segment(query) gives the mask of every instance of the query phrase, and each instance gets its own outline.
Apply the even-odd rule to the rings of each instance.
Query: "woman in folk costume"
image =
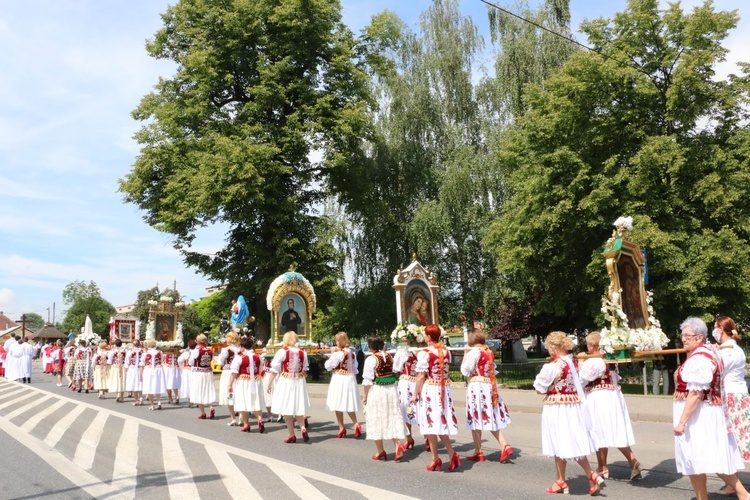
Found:
[[[416,369],[417,377],[414,395],[412,399],[413,404],[419,402],[418,415],[420,431],[428,440],[433,461],[427,467],[428,471],[442,470],[442,461],[438,455],[438,436],[447,450],[450,458],[449,471],[453,471],[461,465],[458,453],[454,451],[449,437],[458,433],[458,428],[453,401],[449,369],[452,355],[440,340],[441,331],[438,325],[430,324],[425,327],[425,335],[428,347],[418,353]]]
[[[240,350],[239,346],[240,342],[239,334],[235,332],[229,332],[226,336],[227,347],[222,348],[218,358],[218,362],[222,367],[222,372],[219,383],[219,398],[218,405],[227,405],[229,412],[230,420],[227,425],[230,426],[239,426],[241,422],[239,416],[235,414],[233,401],[229,397],[230,393],[228,392],[229,382],[231,375],[230,367],[234,358]]]
[[[230,394],[234,394],[234,409],[238,412],[242,425],[241,432],[250,432],[249,416],[251,412],[256,416],[259,433],[263,433],[265,429],[262,415],[265,404],[263,386],[263,362],[258,354],[254,352],[251,339],[243,338],[240,343],[241,348],[238,354],[234,357],[230,368],[231,374],[228,384],[227,390]]]
[[[406,438],[406,449],[413,448],[415,443],[413,438],[412,425],[419,425],[416,410],[416,406],[411,401],[415,393],[416,377],[415,369],[417,361],[416,353],[407,346],[402,346],[398,347],[394,356],[393,367],[394,372],[400,373],[397,389],[398,390],[401,413],[408,432]],[[429,440],[426,443],[426,450],[429,451]]]
[[[368,345],[371,355],[366,358],[363,369],[363,389],[364,393],[362,401],[367,410],[365,415],[367,432],[366,439],[375,441],[377,452],[371,459],[384,461],[388,458],[382,440],[391,439],[396,447],[394,461],[400,461],[406,448],[401,442],[405,435],[396,383],[397,379],[393,371],[393,359],[388,353],[383,351],[384,343],[380,336],[369,336]]]
[[[179,404],[182,375],[182,369],[178,360],[180,349],[178,346],[170,349],[165,350],[163,358],[163,368],[165,377],[167,398],[170,404]]]
[[[732,430],[744,463],[750,461],[750,397],[745,380],[746,366],[746,358],[743,350],[737,343],[740,339],[734,319],[724,316],[718,316],[715,321],[712,334],[715,340],[720,344],[719,353],[724,364],[724,375],[723,379],[724,391],[724,405],[727,415],[727,419]],[[725,485],[717,493],[727,496],[735,495],[735,491],[729,485]]]
[[[42,360],[44,368],[43,373],[53,373],[54,369],[52,357],[52,351],[54,348],[52,341],[51,341],[44,345],[41,350],[42,354]]]
[[[135,399],[134,406],[143,406],[142,383],[140,371],[141,363],[141,359],[143,355],[143,351],[139,339],[133,340],[133,348],[128,351],[126,355],[126,391],[132,394]]]
[[[53,373],[57,379],[57,387],[62,387],[62,377],[65,365],[63,347],[63,341],[58,339],[55,343],[54,347],[51,353],[53,364]]]
[[[76,388],[74,384],[75,368],[76,363],[75,360],[75,356],[76,348],[75,343],[72,339],[66,346],[63,351],[63,355],[65,362],[65,372],[66,378],[68,382],[68,386],[71,390],[75,390]]]
[[[76,362],[75,367],[74,383],[77,387],[79,393],[83,390],[88,393],[92,377],[91,366],[92,353],[87,344],[86,340],[80,339],[78,347],[75,352],[75,358]]]
[[[141,359],[141,372],[142,390],[143,394],[147,396],[149,404],[149,410],[155,410],[154,401],[156,398],[156,409],[161,410],[161,394],[165,392],[166,388],[166,382],[162,365],[163,353],[156,348],[157,343],[155,339],[150,339],[146,341],[147,349]]]
[[[187,348],[183,349],[178,358],[178,363],[181,370],[181,382],[179,394],[180,398],[184,399],[188,401],[188,407],[192,408],[193,404],[190,400],[191,367],[189,361],[192,352],[198,344],[192,339],[188,341]]]
[[[689,476],[697,500],[707,500],[707,473],[715,473],[742,499],[747,498],[749,494],[737,477],[737,470],[745,468],[733,433],[727,426],[721,395],[721,382],[723,367],[722,356],[714,349],[705,344],[707,330],[705,322],[699,318],[688,318],[680,326],[683,345],[689,355],[675,373],[675,391],[673,397],[673,416],[675,443],[675,462],[679,473]]]
[[[274,384],[271,383],[272,373],[270,370],[270,359],[267,355],[267,348],[264,347],[260,355],[261,359],[263,362],[263,385],[265,393],[266,411],[268,416],[266,421],[269,422],[273,420],[273,414],[271,410],[271,403]],[[284,418],[278,414],[277,422],[281,422]]]
[[[305,377],[308,370],[308,361],[307,354],[296,346],[298,341],[296,333],[289,331],[284,334],[282,348],[277,351],[271,362],[271,375],[267,392],[270,393],[273,386],[272,405],[272,412],[283,416],[289,435],[284,443],[296,443],[296,436],[294,430],[294,422],[295,418],[300,427],[303,441],[307,442],[309,437],[306,427],[306,416],[310,408],[310,404]],[[272,384],[278,379],[276,386]]]
[[[585,407],[592,425],[592,435],[597,451],[597,473],[605,479],[609,479],[609,470],[607,464],[608,447],[618,448],[627,460],[631,471],[630,480],[640,478],[642,469],[631,448],[635,441],[628,410],[618,383],[619,375],[615,372],[610,371],[599,349],[601,337],[599,332],[592,332],[586,338],[588,350],[591,356],[579,364],[579,374],[586,394]]]
[[[495,376],[495,360],[493,351],[487,346],[484,334],[474,330],[468,335],[469,344],[466,348],[461,367],[462,374],[467,378],[466,399],[466,416],[467,428],[471,431],[475,449],[473,455],[466,457],[469,461],[485,461],[485,456],[482,450],[481,439],[482,431],[488,430],[498,443],[501,451],[499,462],[504,463],[513,455],[513,449],[506,441],[501,431],[511,422],[507,407],[498,392]]]
[[[583,405],[585,394],[576,369],[568,352],[574,345],[564,332],[550,332],[545,341],[545,345],[551,357],[551,361],[543,366],[534,383],[534,387],[538,393],[545,394],[542,416],[542,453],[555,458],[556,479],[553,485],[547,488],[547,493],[568,493],[568,486],[565,479],[567,460],[574,460],[582,467],[587,476],[590,486],[589,495],[597,495],[604,479],[591,469],[587,456],[595,451],[595,446],[590,434],[590,424]]]
[[[360,400],[356,376],[359,372],[355,351],[350,345],[346,332],[338,332],[335,336],[337,347],[332,347],[332,353],[325,363],[325,368],[332,373],[326,402],[326,406],[329,411],[334,411],[339,429],[337,438],[345,438],[347,433],[344,423],[344,412],[347,413],[353,424],[354,438],[360,437],[362,430],[357,418],[356,412],[362,410],[362,404]]]
[[[100,342],[97,350],[94,354],[92,363],[93,369],[93,378],[94,390],[99,392],[98,399],[105,399],[105,395],[108,390],[108,378],[107,349],[107,342],[103,341]]]
[[[114,347],[108,353],[107,362],[110,368],[109,372],[108,389],[116,394],[116,402],[121,403],[124,401],[125,382],[126,358],[126,353],[122,346],[122,341],[118,339],[113,343]]]
[[[192,352],[189,359],[189,363],[192,367],[190,375],[190,399],[191,403],[197,404],[200,411],[199,419],[206,419],[207,415],[205,409],[205,405],[209,405],[209,411],[208,418],[213,419],[215,415],[215,411],[213,404],[216,397],[213,374],[211,367],[211,363],[213,356],[212,350],[207,345],[208,340],[206,334],[199,334],[196,339],[197,346]]]

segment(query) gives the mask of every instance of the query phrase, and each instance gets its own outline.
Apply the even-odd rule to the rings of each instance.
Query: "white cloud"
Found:
[[[7,305],[11,304],[14,299],[14,294],[12,290],[8,288],[0,288],[0,307],[4,307]],[[1,25],[0,28],[1,30]]]

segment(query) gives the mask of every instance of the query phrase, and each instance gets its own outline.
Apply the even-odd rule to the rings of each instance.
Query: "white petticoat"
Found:
[[[94,369],[93,376],[94,386],[94,390],[108,390],[108,365],[97,365]]]
[[[373,384],[368,393],[365,417],[366,429],[366,439],[370,440],[393,439],[404,439],[405,435],[405,427],[400,408],[398,392],[395,384],[387,385],[381,385]]]
[[[250,412],[263,411],[265,407],[264,391],[262,379],[238,379],[235,382],[233,387],[234,393],[234,410],[238,412],[246,411]]]
[[[271,409],[273,413],[280,415],[305,416],[309,413],[310,405],[306,382],[305,378],[290,378],[279,376],[275,378],[275,386],[273,389]]]
[[[608,389],[600,389],[588,392],[584,407],[588,413],[592,426],[592,436],[596,448],[621,448],[635,445],[634,435],[627,407],[621,391]]]
[[[229,381],[231,377],[231,372],[228,368],[222,371],[219,382],[219,390],[218,405],[228,405],[228,389]]]
[[[457,420],[453,403],[451,385],[445,385],[445,394],[446,404],[441,404],[441,386],[434,384],[430,384],[426,382],[423,386],[419,402],[418,416],[420,431],[421,435],[454,435],[458,433],[458,429]]]
[[[181,387],[182,375],[182,371],[180,367],[168,366],[163,367],[167,390],[179,390]]]
[[[126,378],[126,391],[131,392],[140,392],[142,389],[142,383],[140,379],[140,367],[132,365],[127,367]]]
[[[144,395],[159,395],[165,392],[166,388],[166,383],[163,370],[161,366],[150,366],[148,365],[144,367],[143,374],[143,380],[142,391]]]
[[[414,415],[410,418],[408,414],[408,409],[411,404],[411,400],[414,394],[415,382],[411,380],[403,379],[398,381],[397,389],[398,389],[400,408],[403,420],[406,424],[415,425],[419,425],[417,414],[419,409],[419,405],[415,405],[415,410]]]
[[[584,408],[580,402],[570,404],[547,404],[543,405],[541,424],[542,444],[542,454],[549,456],[555,456],[567,460],[585,457],[595,451],[595,446],[588,427]]]
[[[730,475],[745,467],[732,432],[727,432],[727,426],[722,406],[700,403],[688,421],[683,436],[675,436],[675,460],[677,471],[683,475],[706,474],[718,473]],[[677,425],[682,415],[685,401],[673,401],[673,425]]]
[[[216,398],[216,394],[214,384],[214,377],[211,371],[206,372],[190,371],[190,402],[196,404],[213,404]]]
[[[124,365],[110,365],[108,380],[108,388],[110,392],[114,392],[116,393],[125,391],[125,369]]]
[[[179,397],[183,399],[190,400],[190,393],[191,383],[190,385],[191,377],[191,368],[180,368],[181,372],[181,381]]]
[[[466,390],[466,422],[468,430],[480,430],[497,431],[506,427],[511,421],[507,408],[502,398],[498,393],[498,406],[493,408],[492,405],[492,388],[491,383],[477,381],[468,383]]]
[[[331,377],[326,403],[326,407],[329,411],[352,412],[362,411],[362,407],[356,377],[353,375],[347,375],[334,373]]]

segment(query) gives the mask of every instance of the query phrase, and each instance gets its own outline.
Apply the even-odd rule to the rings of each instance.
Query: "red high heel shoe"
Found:
[[[433,462],[429,465],[425,468],[429,471],[434,471],[443,469],[442,468],[442,460],[439,458]]]
[[[249,425],[246,425],[241,428],[241,432],[245,432],[249,433],[251,430]]]
[[[453,471],[461,466],[460,458],[457,452],[453,452],[455,453],[452,455],[448,471]]]
[[[600,491],[600,485],[603,485],[603,479],[597,474],[592,470],[588,477],[588,480],[591,486],[589,492],[589,496],[593,496],[597,495]]]
[[[568,494],[569,492],[568,484],[564,481],[555,481],[555,483],[546,489],[546,492],[550,494],[559,494],[557,493]]]
[[[406,442],[405,449],[413,449],[415,444],[415,443],[414,439],[410,436],[409,435],[406,439]]]
[[[484,462],[486,459],[484,454],[483,451],[480,451],[474,455],[468,456],[465,458],[470,461]]]
[[[296,443],[296,436],[293,435],[284,440],[284,443],[290,444],[292,443]]]
[[[360,437],[362,433],[362,429],[360,424],[359,423],[355,425],[354,432],[354,436],[355,438],[359,438]]]
[[[205,413],[200,415],[199,415],[198,419],[202,419],[202,420],[207,418],[206,414]]]
[[[503,448],[502,453],[500,459],[500,463],[504,463],[513,455],[513,451],[512,447],[508,444],[506,444]]]
[[[215,415],[215,409],[212,407],[210,410],[208,419],[214,419]]]
[[[262,434],[265,430],[265,426],[263,421],[262,420],[258,420],[258,432]]]
[[[385,450],[371,457],[374,460],[378,460],[378,461],[382,460],[383,461],[387,461],[387,455]]]
[[[401,460],[406,449],[405,445],[401,444],[398,444],[397,446],[395,455],[394,460],[397,461]]]
[[[309,436],[307,430],[303,428],[301,431],[302,435],[302,438],[304,442],[308,442],[309,440]]]
[[[341,429],[337,434],[337,438],[346,438],[347,432],[345,428],[343,429]]]

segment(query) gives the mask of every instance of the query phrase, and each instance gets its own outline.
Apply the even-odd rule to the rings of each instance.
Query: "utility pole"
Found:
[[[22,338],[25,339],[26,337],[26,328],[25,323],[26,325],[26,315],[24,314],[23,313],[21,318],[22,328]]]
[[[47,310],[48,316],[47,324],[50,324],[50,309],[49,307],[45,310]]]

